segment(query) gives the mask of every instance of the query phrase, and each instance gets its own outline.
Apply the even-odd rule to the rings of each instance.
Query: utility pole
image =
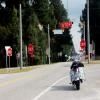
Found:
[[[85,20],[83,23],[83,27],[84,31],[83,29],[84,34],[83,32],[84,36],[84,37],[83,37],[86,44],[86,39],[84,38],[86,38],[85,33]],[[83,52],[84,58],[85,61],[86,52],[86,49],[84,48]]]
[[[22,16],[21,3],[20,6],[19,11],[20,9],[19,13],[20,11],[20,30],[19,28],[20,36],[20,68],[21,70],[23,66],[23,62],[22,51]]]
[[[51,63],[50,56],[51,58],[50,51],[50,27],[48,22],[48,49],[49,53],[48,53],[49,65]],[[48,0],[48,12],[49,10],[49,6],[50,0]]]
[[[85,21],[83,22],[84,34],[84,41],[85,39]]]
[[[90,33],[89,20],[89,0],[87,0],[87,41],[88,53],[88,65],[90,62]]]
[[[50,31],[49,27],[49,23],[48,26],[48,47],[49,51],[48,49],[49,53],[48,55],[49,63],[49,65],[51,61],[50,60],[50,33],[49,29]]]
[[[68,0],[67,1],[67,14],[68,12]]]

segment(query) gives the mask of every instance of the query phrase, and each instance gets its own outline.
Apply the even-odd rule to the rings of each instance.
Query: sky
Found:
[[[81,38],[81,33],[79,33],[80,28],[79,28],[78,24],[79,25],[80,16],[82,15],[82,10],[83,10],[85,6],[86,0],[62,0],[62,2],[64,5],[65,9],[68,9],[68,17],[69,17],[71,21],[73,21],[74,24],[73,25],[71,29],[70,34],[72,34],[74,47],[75,47],[76,52],[79,53],[80,47],[80,38],[81,40],[80,36]]]

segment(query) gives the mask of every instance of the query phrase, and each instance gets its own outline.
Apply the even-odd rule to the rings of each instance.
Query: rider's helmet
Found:
[[[74,62],[80,62],[81,60],[79,55],[75,57]]]
[[[81,61],[81,60],[80,56],[77,56],[74,61],[73,63],[77,64],[78,67],[84,67],[84,65]]]
[[[76,56],[71,66],[71,69],[75,69],[79,67],[84,67],[84,65],[81,61],[80,56]]]

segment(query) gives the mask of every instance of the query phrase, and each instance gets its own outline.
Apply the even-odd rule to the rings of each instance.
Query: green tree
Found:
[[[16,48],[17,51],[18,49],[19,43],[18,45],[19,41],[19,20],[17,15],[18,15],[17,9],[15,8],[13,8],[10,14],[9,21],[10,19],[8,26],[7,25],[8,33],[9,35],[7,41],[8,39],[8,45],[10,45],[15,48],[14,49]]]
[[[68,16],[66,9],[64,7],[64,5],[63,5],[61,0],[50,0],[52,4],[54,7],[54,13],[58,23],[64,21],[68,20],[67,14]]]
[[[56,44],[54,45],[59,45],[59,47],[63,47],[61,45],[64,43],[66,43],[65,37],[69,38],[66,40],[70,41],[69,35],[67,34],[68,32],[66,31],[63,36],[62,36],[59,38],[63,37],[63,39],[61,39],[61,42],[56,41],[57,40],[54,35],[52,31],[54,29],[59,27],[57,26],[61,20],[62,21],[68,20],[67,15],[67,13],[61,1],[62,0],[0,0],[0,3],[3,2],[7,5],[6,6],[4,9],[1,5],[0,8],[0,40],[1,44],[0,50],[2,50],[2,46],[3,47],[6,45],[10,45],[14,50],[14,51],[18,52],[19,50],[19,13],[19,5],[21,2],[22,6],[22,13],[23,33],[23,45],[26,45],[22,47],[24,47],[30,43],[34,44],[35,48],[35,59],[36,59],[38,63],[45,63],[43,59],[45,59],[46,53],[45,55],[48,41],[47,43],[47,30],[48,32],[47,26],[49,23],[50,27],[51,46],[52,47],[53,40],[51,39],[55,39],[56,42]],[[38,26],[39,24],[43,26],[43,28],[41,31]],[[57,46],[56,46],[53,47],[56,49]],[[54,53],[57,51],[53,52]],[[14,55],[15,57],[15,52]],[[66,32],[66,36],[65,34]],[[14,60],[13,62],[15,62]]]
[[[43,63],[43,58],[45,54],[46,53],[42,53],[45,51],[46,47],[45,48],[46,42],[46,36],[45,32],[41,31],[39,28],[39,24],[40,24],[37,16],[35,12],[34,13],[34,9],[30,6],[28,6],[25,11],[23,16],[23,20],[25,20],[23,23],[24,30],[23,35],[24,42],[27,46],[30,42],[31,43],[34,45],[35,49],[35,58],[34,58],[36,63],[36,61],[39,63]]]
[[[38,17],[41,24],[46,25],[48,24],[50,20],[49,19],[49,4],[48,0],[40,0],[42,1],[38,0],[34,0],[33,6],[36,13]]]
[[[95,46],[95,55],[99,56],[100,54],[99,41],[100,33],[99,35],[100,29],[100,0],[89,0],[89,20],[90,24],[89,22],[90,30],[90,42],[91,44],[93,40],[94,41],[96,45]],[[82,17],[81,21],[85,21],[85,25],[87,28],[87,5],[86,3],[84,10],[82,12]],[[86,27],[86,32],[85,37],[86,35],[86,41],[87,39],[87,29]],[[87,52],[87,47],[86,50]]]

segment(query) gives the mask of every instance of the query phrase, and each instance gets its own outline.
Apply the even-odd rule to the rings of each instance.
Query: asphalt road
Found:
[[[81,85],[81,89],[78,91],[74,89],[70,83],[69,74],[69,70],[71,63],[63,62],[65,63],[59,63],[55,64],[38,66],[39,67],[29,72],[25,72],[16,74],[10,74],[0,75],[0,100],[100,100],[100,64],[89,64],[91,65],[86,64],[85,69],[85,75],[86,79]]]

